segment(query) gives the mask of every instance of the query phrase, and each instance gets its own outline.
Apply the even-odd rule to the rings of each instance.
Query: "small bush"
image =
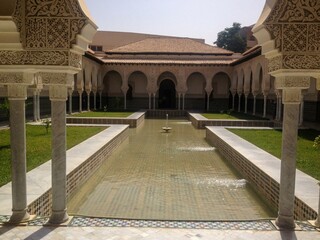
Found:
[[[316,137],[314,141],[313,147],[317,149],[320,149],[320,135]]]

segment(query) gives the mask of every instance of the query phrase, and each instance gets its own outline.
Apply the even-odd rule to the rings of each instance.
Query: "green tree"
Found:
[[[234,22],[232,27],[227,28],[226,27],[224,31],[219,32],[217,37],[217,41],[214,42],[218,47],[235,52],[242,53],[246,50],[246,38],[241,33],[241,25],[242,24]]]

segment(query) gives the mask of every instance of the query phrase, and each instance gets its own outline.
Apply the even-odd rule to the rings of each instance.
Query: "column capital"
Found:
[[[25,85],[30,85],[35,84],[35,75],[34,73],[20,72],[0,72],[0,83],[3,85],[17,84],[18,85],[22,84]]]
[[[276,76],[275,81],[275,89],[308,89],[310,86],[311,77],[309,76],[292,76],[288,75],[286,76]]]
[[[301,89],[297,88],[292,88],[294,89],[283,89],[282,92],[282,98],[283,104],[300,104],[302,99],[302,96]]]
[[[63,85],[69,87],[73,87],[74,79],[74,75],[69,73],[50,72],[39,72],[39,82],[40,80],[42,84],[47,85]]]
[[[8,85],[7,88],[8,92],[8,96],[9,100],[26,100],[27,98],[27,85]]]
[[[66,101],[68,97],[67,86],[59,85],[50,85],[49,88],[49,96],[51,101]]]

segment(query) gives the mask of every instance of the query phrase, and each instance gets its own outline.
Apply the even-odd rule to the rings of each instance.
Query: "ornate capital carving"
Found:
[[[18,85],[14,84],[16,85],[9,85],[7,86],[8,92],[8,96],[9,100],[26,100],[27,98],[27,86],[25,85]]]
[[[64,73],[46,72],[40,72],[39,75],[43,84],[48,85],[62,85],[69,86],[69,87],[73,85],[74,76],[72,74]]]
[[[276,71],[282,68],[282,55],[278,55],[278,56],[268,59],[268,71],[269,73],[272,72]]]
[[[275,88],[278,89],[306,89],[310,87],[310,77],[306,76],[277,76],[275,80]]]
[[[282,98],[283,104],[300,104],[302,99],[301,90],[302,89],[283,89],[282,93]]]
[[[23,73],[21,72],[17,73],[11,72],[0,72],[0,83],[6,85],[11,83],[12,84],[19,84],[23,83]]]
[[[68,90],[67,86],[59,85],[52,85],[50,86],[49,87],[49,96],[51,101],[66,101],[68,96]]]
[[[0,72],[0,83],[4,85],[12,85],[10,84],[17,85],[21,85],[19,84],[26,85],[31,85],[35,83],[35,75],[32,73],[14,72]]]

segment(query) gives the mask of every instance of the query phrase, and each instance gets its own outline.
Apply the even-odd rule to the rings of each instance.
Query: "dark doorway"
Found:
[[[158,103],[159,109],[175,109],[176,107],[176,92],[174,83],[170,80],[165,80],[161,82],[159,90],[159,96]]]

